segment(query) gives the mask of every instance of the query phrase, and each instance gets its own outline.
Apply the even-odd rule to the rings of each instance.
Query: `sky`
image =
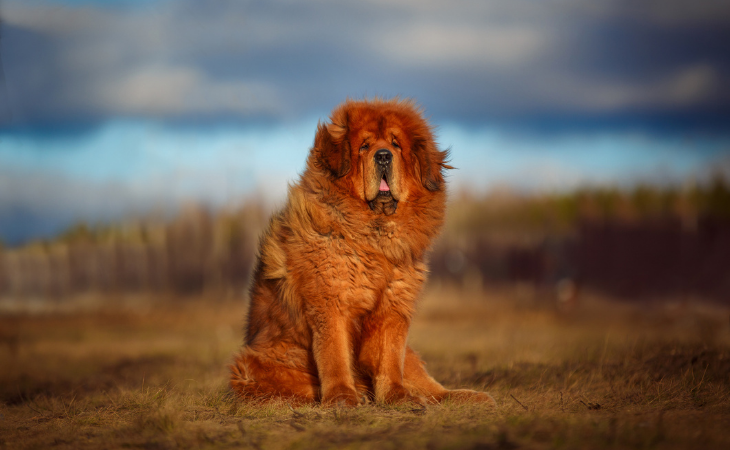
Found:
[[[488,191],[499,187],[525,191],[563,190],[588,185],[629,185],[642,182],[679,183],[720,170],[730,172],[730,4],[725,0],[472,0],[310,0],[306,2],[290,0],[0,0],[0,239],[10,245],[55,234],[77,221],[106,222],[154,211],[173,212],[188,201],[220,206],[262,197],[269,202],[283,202],[287,183],[295,181],[313,141],[315,125],[344,99],[376,96],[415,98],[435,126],[440,146],[452,149],[451,190]]]

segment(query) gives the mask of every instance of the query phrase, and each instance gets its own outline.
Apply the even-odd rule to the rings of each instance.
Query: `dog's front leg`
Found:
[[[366,371],[371,377],[374,391],[375,401],[379,403],[398,403],[411,402],[419,404],[425,404],[425,399],[414,396],[403,386],[403,375],[407,336],[410,323],[410,319],[394,311],[380,311],[374,312],[364,320],[362,330],[362,343],[358,360],[360,367]]]
[[[334,405],[341,404],[347,406],[357,406],[361,400],[354,386],[351,356],[351,345],[345,319],[344,317],[321,311],[313,315],[314,320],[310,321],[312,329],[312,351],[317,366],[321,389],[321,403],[327,405]]]

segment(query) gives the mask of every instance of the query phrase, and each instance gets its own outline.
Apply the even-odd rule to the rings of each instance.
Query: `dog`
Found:
[[[427,276],[427,254],[434,238],[438,235],[444,219],[446,195],[444,171],[453,168],[447,164],[447,152],[438,149],[431,126],[425,120],[419,107],[410,99],[348,100],[334,109],[328,123],[319,123],[306,166],[297,183],[289,187],[286,206],[273,216],[262,238],[252,278],[245,344],[230,367],[232,390],[244,399],[261,400],[282,399],[292,403],[354,406],[369,402],[384,404],[414,403],[424,405],[449,399],[466,402],[494,403],[489,394],[470,390],[447,390],[429,375],[421,358],[405,343],[415,306]]]

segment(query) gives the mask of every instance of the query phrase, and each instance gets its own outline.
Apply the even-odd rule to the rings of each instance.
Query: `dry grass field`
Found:
[[[240,344],[245,306],[243,301],[137,299],[103,299],[110,306],[100,307],[93,299],[73,308],[48,308],[30,312],[0,312],[0,448],[17,449],[44,448],[245,448],[268,449],[347,448],[439,449],[590,448],[730,448],[730,315],[728,309],[689,303],[657,306],[635,306],[586,294],[574,312],[560,313],[548,302],[536,300],[535,291],[526,287],[475,294],[432,285],[424,297],[409,340],[427,361],[430,372],[447,386],[489,390],[500,407],[447,404],[420,409],[371,405],[350,409],[326,409],[316,406],[292,409],[287,404],[261,405],[244,403],[229,396],[226,363]]]

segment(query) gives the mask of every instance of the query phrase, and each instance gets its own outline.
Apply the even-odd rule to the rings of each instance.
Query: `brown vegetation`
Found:
[[[256,203],[249,203],[240,209],[220,211],[214,214],[201,207],[191,206],[186,208],[172,221],[150,220],[113,226],[93,228],[80,224],[53,240],[35,242],[19,248],[0,250],[0,296],[12,298],[38,298],[59,300],[82,293],[114,293],[118,294],[148,292],[199,295],[203,292],[215,291],[220,296],[242,291],[247,285],[253,254],[261,227],[266,218],[266,210]]]
[[[562,280],[631,301],[640,299],[649,300],[700,298],[730,304],[730,186],[723,177],[718,176],[706,185],[688,185],[682,189],[641,186],[628,190],[606,188],[551,195],[523,196],[508,192],[497,192],[478,199],[469,195],[457,196],[450,204],[444,237],[432,260],[432,270],[438,277],[468,285],[490,286],[518,282],[528,282],[547,291],[553,290]]]
[[[245,301],[225,302],[210,298],[163,301],[156,297],[126,299],[110,309],[106,298],[75,312],[3,315],[0,325],[0,448],[24,449],[39,448],[434,448],[726,448],[730,443],[725,427],[730,420],[730,332],[728,310],[695,305],[649,308],[610,302],[588,293],[578,308],[566,315],[545,306],[529,286],[472,294],[434,285],[426,292],[408,342],[420,350],[432,375],[450,388],[488,389],[499,403],[496,410],[474,405],[443,404],[420,409],[367,405],[350,410],[256,404],[233,399],[227,386],[227,362],[240,343]]]
[[[501,191],[481,197],[454,194],[448,209],[444,234],[431,259],[431,277],[474,285],[493,285],[497,283],[527,282],[550,288],[561,279],[570,278],[586,286],[629,299],[641,297],[702,297],[723,302],[730,301],[730,286],[725,268],[730,267],[730,185],[720,175],[707,184],[688,185],[683,188],[641,186],[628,190],[605,188],[566,193],[523,196]],[[37,298],[59,300],[82,293],[119,293],[151,292],[193,296],[210,291],[226,297],[245,290],[258,237],[269,215],[263,207],[251,201],[241,208],[214,212],[192,206],[171,221],[145,221],[105,227],[77,226],[54,240],[34,242],[19,248],[0,248],[0,298],[11,299]]]

